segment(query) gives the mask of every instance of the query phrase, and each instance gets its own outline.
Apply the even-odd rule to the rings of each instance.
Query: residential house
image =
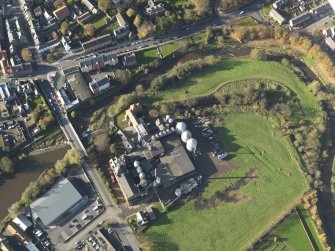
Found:
[[[128,23],[124,17],[121,13],[118,13],[116,16],[117,21],[120,27],[114,30],[113,31],[114,36],[118,39],[120,39],[127,36],[130,32]]]
[[[327,29],[323,30],[323,35],[326,37],[335,37],[335,28],[334,27]]]
[[[43,27],[40,29],[41,33],[45,34],[43,35],[46,36],[51,36],[52,32],[58,29],[59,27],[59,23],[57,19],[55,18],[54,18],[50,20],[47,25]]]
[[[79,61],[79,66],[82,72],[88,72],[96,70],[99,70],[109,65],[115,65],[118,63],[118,59],[117,55],[112,52],[108,52],[110,53],[100,54],[102,55],[96,55],[83,59]]]
[[[4,83],[0,83],[0,99],[1,101],[5,101],[11,98],[12,95],[9,90],[9,83],[5,82]]]
[[[328,47],[334,52],[335,50],[335,42],[333,38],[331,37],[326,37],[325,42]]]
[[[90,0],[82,0],[81,3],[85,5],[89,11],[93,13],[93,14],[97,14],[98,12],[98,10]]]
[[[113,29],[113,33],[116,38],[116,39],[120,39],[125,37],[129,35],[130,31],[128,26],[124,27],[120,27],[114,30]]]
[[[289,20],[289,24],[291,28],[300,26],[304,24],[306,22],[310,20],[311,20],[312,16],[312,14],[308,12],[306,13],[304,13],[296,17]]]
[[[106,75],[103,77],[98,79],[94,79],[93,81],[89,83],[89,87],[94,95],[95,95],[103,91],[104,90],[108,89],[110,86],[110,80],[108,76]]]
[[[0,42],[1,44],[4,43],[5,39],[4,33],[5,35],[4,28],[4,24],[2,19],[0,17]]]
[[[128,22],[126,21],[124,17],[121,13],[117,13],[116,16],[115,16],[120,27],[124,27],[128,26]]]
[[[148,2],[148,6],[146,8],[146,13],[151,16],[157,16],[163,14],[165,11],[164,5],[163,3],[155,4],[155,1],[153,0],[149,0]]]
[[[277,0],[277,2],[276,0],[274,4],[273,2],[273,8],[279,10],[277,9],[281,9],[283,6],[284,5],[290,1],[288,0]]]
[[[59,22],[63,21],[65,19],[71,14],[69,8],[67,6],[63,6],[59,8],[54,11],[53,12],[54,16],[58,19]]]
[[[318,18],[321,18],[333,13],[333,10],[329,2],[326,3],[318,6],[312,10],[311,11],[313,14],[318,16]]]
[[[82,43],[82,47],[86,52],[96,50],[109,45],[113,44],[114,42],[110,34],[106,34],[106,35],[101,36],[90,40],[86,42]]]
[[[42,6],[39,6],[33,9],[33,10],[35,17],[39,17],[43,15],[43,11],[41,7]]]
[[[134,66],[137,64],[136,57],[134,53],[129,53],[131,54],[124,55],[123,58],[123,65],[127,67]]]
[[[5,20],[7,34],[10,45],[11,43],[14,47],[17,46],[23,46],[27,43],[27,39],[25,35],[25,32],[22,25],[20,20],[19,17],[15,16],[14,18],[8,19]]]
[[[0,250],[5,251],[15,251],[14,246],[13,248],[8,238],[6,238],[1,232],[0,234]]]
[[[269,14],[271,18],[272,18],[281,25],[287,20],[277,11],[278,10],[272,9]]]
[[[67,52],[71,51],[71,41],[69,37],[70,36],[63,36],[61,40],[62,43],[64,48]]]
[[[55,48],[60,45],[61,41],[59,38],[55,38],[57,39],[54,39],[44,44],[38,46],[39,53],[44,53],[54,48]]]
[[[80,23],[84,24],[90,20],[93,16],[89,11],[86,12],[77,17],[77,22]]]

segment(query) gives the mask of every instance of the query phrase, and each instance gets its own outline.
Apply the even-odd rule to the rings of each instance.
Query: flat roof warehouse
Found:
[[[73,212],[79,207],[87,202],[87,196],[82,196],[79,192],[69,180],[66,178],[61,180],[57,183],[46,193],[38,199],[31,204],[31,208],[34,219],[39,218],[45,226],[52,226],[57,224],[57,220],[59,220],[64,214]]]

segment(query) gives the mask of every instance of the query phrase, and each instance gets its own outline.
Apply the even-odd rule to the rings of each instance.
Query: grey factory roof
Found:
[[[139,192],[138,188],[137,188],[133,179],[130,173],[122,173],[122,174],[116,177],[126,199],[131,199],[135,196],[138,196]]]
[[[161,163],[166,166],[169,170],[172,176],[176,177],[180,177],[191,172],[195,170],[194,166],[189,157],[186,151],[182,145],[176,147],[173,151],[160,158]]]
[[[160,158],[160,163],[157,168],[157,175],[162,178],[163,184],[170,185],[177,179],[184,177],[189,174],[193,173],[195,170],[195,168],[187,153],[178,137],[171,136],[166,139],[162,140],[162,143],[165,150],[164,156]]]
[[[25,215],[20,215],[16,217],[13,221],[14,223],[24,231],[31,226],[32,226],[32,222],[29,221]]]
[[[150,148],[144,152],[146,158],[148,159],[152,159],[160,155],[165,152],[164,148],[162,144],[159,140],[155,140],[157,141],[150,143]]]
[[[50,224],[65,212],[68,210],[82,199],[82,196],[67,178],[65,178],[56,183],[52,188],[38,199],[31,204],[31,209],[35,218],[37,215],[46,226]]]

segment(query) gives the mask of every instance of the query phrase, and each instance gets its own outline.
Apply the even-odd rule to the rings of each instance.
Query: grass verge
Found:
[[[260,237],[265,233],[289,210],[298,202],[304,192],[309,188],[300,170],[300,159],[288,137],[284,137],[279,131],[275,131],[269,120],[250,114],[239,113],[225,116],[225,128],[216,128],[217,134],[223,142],[226,151],[234,156],[234,161],[241,167],[221,178],[211,182],[204,192],[204,196],[208,198],[216,192],[222,190],[237,179],[233,177],[242,177],[251,168],[256,168],[256,178],[238,190],[237,195],[245,198],[236,203],[220,202],[217,207],[203,210],[194,210],[194,199],[183,205],[180,203],[173,207],[167,215],[158,219],[146,233],[147,237],[153,242],[154,250],[203,250],[244,250],[251,245],[254,240]],[[206,240],[204,243],[196,240]]]

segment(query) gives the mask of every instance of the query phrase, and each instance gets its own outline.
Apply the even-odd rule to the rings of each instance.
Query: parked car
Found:
[[[227,153],[223,153],[219,155],[218,154],[218,158],[219,160],[223,160],[228,157],[228,154]]]

